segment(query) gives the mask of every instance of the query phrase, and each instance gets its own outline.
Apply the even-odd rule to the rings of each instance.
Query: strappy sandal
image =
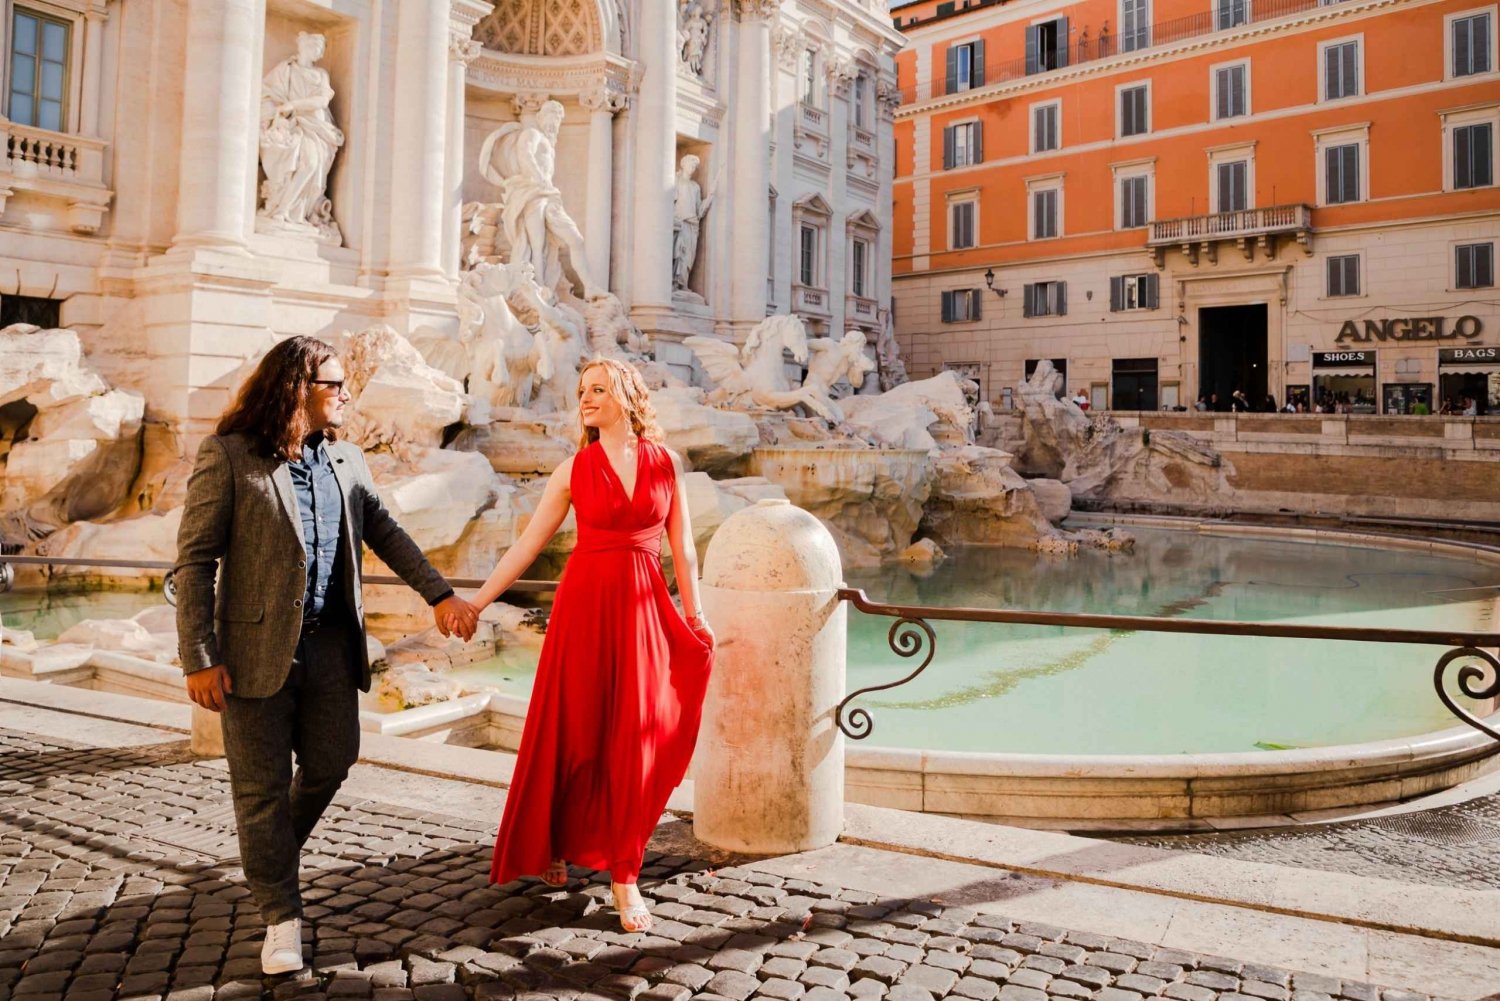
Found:
[[[560,888],[566,886],[569,881],[568,863],[564,860],[558,859],[553,862],[538,878],[549,887]]]
[[[652,917],[644,901],[634,904],[622,904],[620,889],[635,885],[636,884],[612,884],[611,889],[617,911],[619,915],[622,928],[626,933],[639,933],[649,931],[653,923]]]

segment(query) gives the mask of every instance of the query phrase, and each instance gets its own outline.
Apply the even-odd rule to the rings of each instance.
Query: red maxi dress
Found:
[[[598,441],[575,455],[569,483],[579,537],[560,581],[539,662],[515,770],[499,830],[491,871],[494,884],[544,871],[555,858],[610,873],[614,882],[636,881],[646,844],[673,790],[683,778],[696,741],[713,652],[686,624],[671,599],[661,570],[660,545],[677,484],[671,455],[661,446],[639,438],[635,495],[629,498]]]

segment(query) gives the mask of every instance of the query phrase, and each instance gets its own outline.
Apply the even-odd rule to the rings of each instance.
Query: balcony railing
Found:
[[[1304,204],[1290,204],[1157,221],[1152,222],[1147,246],[1160,246],[1252,237],[1274,234],[1306,232],[1310,230],[1310,207]]]
[[[831,316],[831,309],[829,293],[825,290],[794,283],[792,291],[792,312],[806,313],[818,316]]]
[[[75,232],[92,233],[97,231],[112,195],[104,184],[104,162],[108,144],[102,139],[57,132],[23,125],[0,118],[0,135],[3,139],[4,161],[0,163],[0,187],[24,188],[67,201],[66,222]],[[0,197],[0,210],[5,202]]]
[[[1113,57],[1128,52],[1138,52],[1220,32],[1303,13],[1330,4],[1330,0],[1223,0],[1207,10],[1152,24],[1142,29],[1124,34],[1093,30],[1086,25],[1073,32],[1077,37],[1055,52],[1048,52],[1030,62],[1024,57],[1001,60],[986,59],[982,75],[983,87]],[[912,82],[901,86],[902,104],[946,95],[946,78],[936,75],[925,95]],[[936,63],[940,69],[943,61],[940,57]],[[904,30],[913,25],[902,24]]]

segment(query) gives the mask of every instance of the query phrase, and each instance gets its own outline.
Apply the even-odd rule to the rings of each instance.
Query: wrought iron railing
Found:
[[[932,662],[936,651],[936,633],[928,620],[943,620],[1105,629],[1123,631],[1433,645],[1450,647],[1437,662],[1433,678],[1438,697],[1450,712],[1465,723],[1500,742],[1500,733],[1459,704],[1446,689],[1445,676],[1451,666],[1460,665],[1453,682],[1464,696],[1480,701],[1500,698],[1500,660],[1493,651],[1500,650],[1500,634],[1495,633],[1182,619],[1159,617],[902,605],[872,601],[862,589],[842,588],[837,595],[862,613],[894,618],[887,637],[890,649],[901,658],[909,659],[925,653],[918,665],[902,678],[883,684],[867,686],[849,693],[836,707],[835,722],[844,735],[857,740],[869,737],[875,723],[868,709],[849,706],[860,697],[905,685],[921,675]],[[1480,661],[1488,666],[1488,672],[1477,664],[1464,662]]]

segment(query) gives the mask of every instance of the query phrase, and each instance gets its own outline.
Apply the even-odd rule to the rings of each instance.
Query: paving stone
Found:
[[[1093,989],[1076,982],[1072,981],[1054,979],[1046,990],[1050,998],[1080,999],[1087,999],[1092,998],[1094,993]]]
[[[847,991],[851,982],[848,974],[830,967],[807,967],[795,978],[808,987],[821,987],[840,992]]]
[[[1114,977],[1109,971],[1093,966],[1070,966],[1056,974],[1059,979],[1076,982],[1097,989],[1108,985]]]
[[[1243,980],[1239,987],[1238,992],[1243,995],[1256,998],[1264,998],[1270,1001],[1288,1001],[1291,992],[1285,987],[1253,980]],[[1425,995],[1415,995],[1423,1001],[1427,1001]]]
[[[1038,954],[1026,957],[1020,965],[1022,969],[1041,971],[1053,977],[1071,964],[1061,959]]]
[[[951,991],[959,979],[958,974],[951,970],[923,964],[910,967],[900,977],[898,984],[920,988],[940,998]]]
[[[1094,995],[1095,1001],[1142,1001],[1142,995],[1134,991],[1124,990],[1113,987],[1108,987],[1099,991]]]
[[[1141,962],[1137,966],[1135,973],[1142,975],[1154,977],[1170,983],[1182,978],[1186,972],[1182,966],[1153,959]]]
[[[467,995],[463,987],[456,984],[428,984],[415,987],[412,992],[416,1001],[467,1001]]]
[[[1118,975],[1133,972],[1139,961],[1137,958],[1121,953],[1105,951],[1090,953],[1083,965],[1104,969]]]
[[[951,971],[961,974],[968,969],[972,961],[969,956],[964,954],[941,951],[928,952],[922,960],[928,965]],[[896,955],[894,949],[887,955],[904,961],[904,956]]]
[[[907,964],[901,963],[886,957],[877,956],[864,958],[854,965],[850,973],[851,977],[869,977],[890,985],[894,984],[907,968]],[[813,957],[812,963],[817,963],[821,955]]]
[[[1355,1001],[1379,1001],[1380,990],[1372,984],[1357,982],[1344,982],[1341,986],[1340,996]]]
[[[1297,972],[1293,976],[1292,985],[1295,989],[1319,992],[1335,995],[1340,993],[1343,983],[1337,978],[1321,974]]]
[[[1006,982],[1010,984],[1028,988],[1042,989],[1047,987],[1053,980],[1053,975],[1043,971],[1023,968],[1015,971],[1010,974]]]
[[[1008,984],[1001,988],[998,997],[999,1001],[1048,1001],[1048,996],[1043,991],[1022,986]]]
[[[1334,995],[1325,992],[1312,990],[1294,989],[1291,996],[1293,1001],[1334,1001]]]
[[[972,962],[969,968],[969,974],[977,978],[999,981],[1004,981],[1014,968],[1012,964],[980,959]],[[1021,958],[1018,954],[1015,959],[1019,962]]]
[[[798,1001],[806,992],[805,986],[794,980],[774,977],[763,981],[756,996],[777,999],[777,1001]]]
[[[698,991],[713,979],[715,973],[704,967],[696,964],[686,963],[680,963],[665,971],[662,975],[664,981],[683,986],[692,991]]]
[[[803,1001],[847,1001],[848,995],[842,992],[823,987],[811,987],[803,996]]]
[[[737,1001],[743,1001],[759,990],[760,982],[757,978],[735,970],[720,970],[706,985],[707,991]]]
[[[692,992],[685,986],[673,983],[663,983],[654,986],[638,996],[637,1001],[688,1001],[692,996]]]
[[[1119,976],[1111,986],[1148,995],[1157,994],[1167,985],[1168,981],[1136,972]]]
[[[976,1001],[994,1001],[998,994],[1000,985],[994,981],[971,976],[959,978],[950,993]]]
[[[853,979],[848,990],[849,996],[860,1001],[875,1001],[884,997],[889,988],[887,984],[872,978]]]
[[[934,995],[930,992],[919,987],[901,984],[897,984],[891,987],[885,996],[888,1001],[934,1001]]]
[[[822,966],[847,971],[852,969],[861,962],[861,957],[854,953],[847,950],[830,948],[821,950],[808,957],[807,961],[810,966]]]

